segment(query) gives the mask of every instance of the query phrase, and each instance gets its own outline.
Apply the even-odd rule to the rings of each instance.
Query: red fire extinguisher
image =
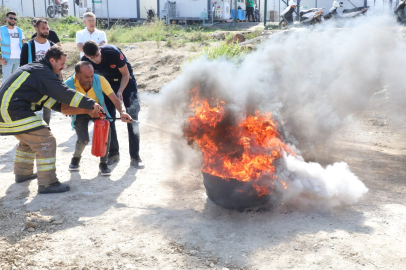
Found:
[[[94,126],[93,137],[91,154],[97,157],[101,157],[105,156],[107,149],[107,145],[109,130],[109,124],[110,124],[108,120],[104,119],[104,115],[100,114],[101,118],[94,121]]]

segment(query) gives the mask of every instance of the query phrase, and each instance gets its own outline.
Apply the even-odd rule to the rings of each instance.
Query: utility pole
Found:
[[[32,0],[33,6],[33,11],[34,17],[36,17],[35,14],[35,0]]]
[[[297,8],[296,6],[297,11],[297,15],[296,19],[299,20],[300,18],[299,19],[300,9],[300,2],[302,1],[298,0],[297,1]]]
[[[234,8],[235,6],[234,13],[234,18],[233,23],[232,21],[229,27],[231,28],[231,24],[232,26],[234,23],[234,28],[238,27],[237,26],[237,18],[238,14],[237,5],[237,0],[234,0]]]

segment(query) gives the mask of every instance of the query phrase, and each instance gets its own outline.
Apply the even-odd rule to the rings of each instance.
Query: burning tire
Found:
[[[264,195],[259,197],[257,192],[252,185],[252,182],[244,182],[234,179],[226,179],[203,172],[202,172],[204,180],[203,181],[206,191],[207,196],[217,205],[226,209],[242,211],[246,208],[264,205],[268,203],[269,199],[269,195]]]

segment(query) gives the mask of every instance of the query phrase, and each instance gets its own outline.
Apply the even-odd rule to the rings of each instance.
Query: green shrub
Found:
[[[61,23],[70,24],[75,23],[79,23],[81,22],[77,17],[70,15],[66,17],[61,19],[60,20]]]

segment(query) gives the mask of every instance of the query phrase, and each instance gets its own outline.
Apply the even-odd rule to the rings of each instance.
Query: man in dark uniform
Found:
[[[104,45],[100,47],[93,41],[86,41],[83,46],[84,56],[81,61],[91,61],[96,73],[105,77],[110,84],[117,97],[123,102],[128,113],[133,119],[138,120],[138,115],[140,108],[137,92],[137,84],[131,66],[120,49],[113,45]],[[138,168],[143,168],[144,164],[141,159],[139,153],[139,146],[140,140],[138,122],[127,124],[129,143],[129,149],[131,160],[131,166]],[[105,98],[107,109],[113,119],[111,123],[111,140],[107,165],[112,164],[119,161],[119,147],[115,125],[116,111],[115,105],[109,98]]]

